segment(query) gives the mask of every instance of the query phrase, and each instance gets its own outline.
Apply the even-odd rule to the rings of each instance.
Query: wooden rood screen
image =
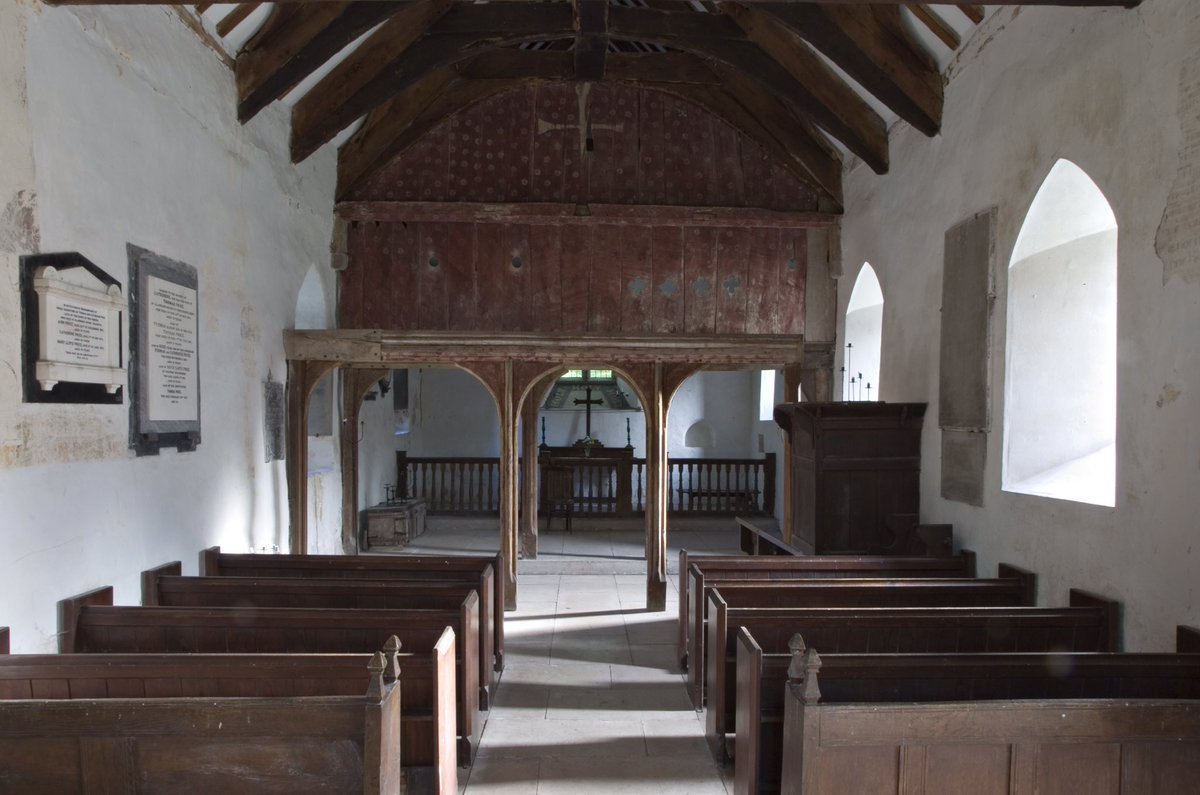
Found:
[[[768,454],[761,459],[715,458],[671,458],[668,462],[668,509],[672,514],[695,515],[771,514],[775,503],[775,454]],[[500,478],[498,458],[474,457],[400,457],[397,498],[424,498],[430,513],[458,515],[496,515],[499,511]],[[575,499],[574,514],[628,516],[644,514],[646,494],[646,459],[634,458],[628,472],[603,458],[592,463],[581,458],[572,460]]]

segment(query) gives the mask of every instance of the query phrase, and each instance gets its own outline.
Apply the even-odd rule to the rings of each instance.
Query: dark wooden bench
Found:
[[[958,556],[932,557],[837,556],[769,557],[724,556],[689,553],[686,549],[679,552],[679,598],[678,653],[682,668],[688,668],[688,647],[693,615],[702,612],[701,594],[706,576],[717,579],[778,580],[829,578],[900,577],[975,577],[975,554],[965,549]]]
[[[733,757],[728,740],[734,729],[737,694],[737,634],[748,631],[765,654],[787,654],[791,638],[799,632],[808,642],[832,653],[967,653],[1044,651],[1111,652],[1121,651],[1119,603],[1076,590],[1071,591],[1069,607],[814,608],[729,608],[717,589],[710,594],[707,648],[709,652],[705,680],[706,712],[706,738],[718,761],[725,762]]]
[[[798,641],[787,686],[777,689],[785,704],[780,766],[781,792],[796,794],[843,792],[1100,793],[1142,794],[1195,792],[1200,776],[1200,654],[819,655]],[[750,792],[738,770],[737,793]]]
[[[710,593],[716,588],[729,606],[765,608],[776,607],[935,607],[1032,606],[1036,604],[1036,575],[1002,563],[995,579],[970,578],[824,579],[777,581],[731,580],[708,580],[699,592],[707,606]],[[689,667],[687,682],[689,695],[698,711],[705,705],[705,667],[707,663],[707,609],[694,615],[689,647],[689,658],[695,662]]]
[[[395,655],[268,656],[0,655],[0,792],[68,795],[89,793],[214,792],[235,795],[329,792],[395,795],[402,789],[403,726]],[[447,785],[431,792],[452,795],[457,791],[453,763]]]
[[[312,555],[268,555],[223,553],[215,546],[201,551],[199,574],[206,576],[299,577],[410,580],[416,581],[478,578],[480,605],[480,620],[493,628],[494,667],[497,672],[504,669],[504,612],[507,608],[505,584],[505,562],[502,554],[487,556],[379,555],[340,556]]]
[[[462,603],[469,592],[479,595],[476,585],[470,582],[362,580],[345,578],[247,577],[181,577],[179,561],[142,572],[142,605],[147,606],[238,606],[283,607],[375,608],[380,609],[430,608],[445,609]],[[495,679],[492,627],[485,623],[481,612],[478,630],[479,641],[479,696],[481,709],[489,710]]]
[[[140,607],[112,606],[112,587],[105,587],[59,602],[60,653],[354,653],[379,648],[394,634],[407,650],[420,654],[431,651],[449,625],[455,636],[455,705],[460,764],[470,764],[483,726],[478,699],[477,597],[470,593],[457,609],[404,610],[315,608],[195,607]]]

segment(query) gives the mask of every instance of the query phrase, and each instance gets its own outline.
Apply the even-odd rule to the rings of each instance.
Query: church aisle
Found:
[[[522,793],[586,795],[604,793],[722,794],[732,790],[732,781],[724,781],[704,742],[702,717],[691,708],[674,655],[675,620],[678,592],[672,581],[667,612],[645,612],[645,575],[605,574],[521,574],[519,611],[506,613],[506,666],[473,769],[459,772],[465,795]]]

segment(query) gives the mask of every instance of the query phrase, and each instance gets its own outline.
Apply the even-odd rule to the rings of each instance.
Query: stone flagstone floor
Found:
[[[732,791],[732,780],[714,762],[703,737],[703,715],[693,711],[676,658],[677,577],[670,578],[667,612],[646,612],[642,532],[637,526],[596,525],[581,528],[578,521],[573,534],[549,533],[542,536],[538,561],[520,561],[518,580],[518,611],[506,613],[506,664],[472,769],[460,769],[460,788],[466,795],[646,793],[716,795]],[[487,523],[438,520],[409,552],[484,551],[497,548],[498,536]],[[680,547],[735,553],[738,533],[728,518],[690,529],[676,528],[670,536],[672,572]]]

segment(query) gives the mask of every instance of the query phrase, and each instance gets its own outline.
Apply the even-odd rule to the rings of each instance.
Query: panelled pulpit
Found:
[[[789,434],[791,445],[791,525],[784,528],[786,541],[803,552],[821,554],[885,554],[897,550],[898,536],[916,525],[919,508],[921,432],[926,403],[843,402],[839,403],[787,403],[776,406],[773,419]]]

